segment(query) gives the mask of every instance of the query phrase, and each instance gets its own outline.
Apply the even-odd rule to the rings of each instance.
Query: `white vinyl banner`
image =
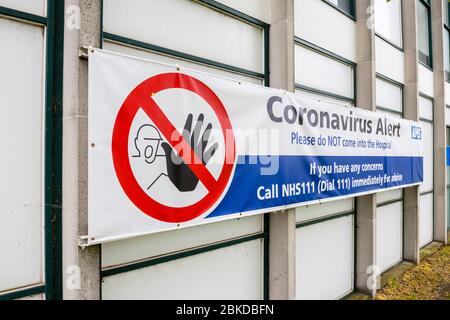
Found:
[[[422,129],[420,124],[385,114],[338,106],[334,103],[316,100],[284,91],[223,78],[201,72],[95,49],[89,56],[89,227],[88,244],[98,243],[207,223],[296,207],[304,205],[419,184],[423,181],[423,162]]]

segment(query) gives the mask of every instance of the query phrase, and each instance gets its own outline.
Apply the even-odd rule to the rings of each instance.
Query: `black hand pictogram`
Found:
[[[218,144],[216,143],[206,150],[212,130],[212,125],[208,124],[202,134],[202,130],[204,119],[204,115],[200,114],[193,130],[192,131],[193,115],[189,113],[183,132],[183,138],[198,158],[202,161],[203,165],[206,165],[214,155],[218,148]],[[168,143],[165,142],[161,145],[164,150],[166,157],[167,171],[169,178],[179,191],[184,192],[194,191],[198,185],[199,179],[184,161],[181,157],[182,155],[178,155]],[[194,163],[193,154],[187,157]]]

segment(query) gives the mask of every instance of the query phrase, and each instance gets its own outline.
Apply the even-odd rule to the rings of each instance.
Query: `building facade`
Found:
[[[450,212],[448,202],[450,186],[446,171],[446,147],[450,142],[450,29],[448,0],[146,0],[0,0],[0,33],[2,37],[0,56],[0,131],[2,151],[0,177],[0,299],[341,299],[356,291],[375,295],[380,275],[403,261],[420,263],[419,250],[434,241],[446,243]],[[88,164],[88,61],[85,51],[89,46],[205,71],[217,75],[281,89],[344,106],[383,112],[423,123],[425,140],[424,183],[419,187],[413,187],[295,209],[118,241],[82,248],[79,241],[87,234]]]

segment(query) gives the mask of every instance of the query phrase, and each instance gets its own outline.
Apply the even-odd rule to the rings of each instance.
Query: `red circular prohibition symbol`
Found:
[[[128,198],[144,213],[153,218],[167,223],[180,223],[192,220],[207,212],[218,200],[225,189],[231,176],[235,160],[235,140],[230,120],[223,104],[214,92],[202,82],[188,75],[177,73],[166,73],[154,76],[142,82],[130,93],[119,110],[114,126],[112,140],[112,154],[115,170],[119,181]],[[205,100],[218,117],[225,142],[225,156],[223,168],[217,181],[200,160],[188,165],[188,166],[208,190],[208,194],[197,202],[189,206],[177,208],[164,205],[150,197],[137,182],[131,167],[128,149],[128,143],[131,126],[137,112],[141,109],[148,115],[172,147],[180,144],[183,148],[189,147],[184,140],[153,99],[152,95],[165,90],[175,88],[185,89],[195,93]]]

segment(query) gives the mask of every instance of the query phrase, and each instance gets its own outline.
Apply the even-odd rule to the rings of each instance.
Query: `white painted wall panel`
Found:
[[[327,202],[320,204],[296,208],[295,210],[296,214],[296,222],[298,223],[317,219],[335,214],[353,211],[354,207],[354,199],[346,199],[344,200]]]
[[[229,72],[224,70],[190,62],[183,60],[171,57],[140,49],[106,41],[105,41],[103,45],[104,49],[125,54],[132,56],[148,59],[160,62],[174,65],[178,64],[182,67],[189,68],[210,73],[211,74],[215,74],[222,77],[248,82],[256,84],[263,85],[263,80],[256,78],[246,76],[236,73]]]
[[[353,216],[349,216],[297,229],[296,234],[296,287],[297,299],[302,300],[310,300],[314,299],[327,300],[337,299],[353,291],[354,241]]]
[[[403,203],[400,202],[395,203],[377,208],[377,263],[381,270],[381,272],[385,271],[402,260],[403,232]]]
[[[446,126],[450,126],[450,108],[448,107],[446,107],[445,115],[446,119]],[[450,144],[450,141],[446,142],[449,144]]]
[[[127,1],[119,0],[109,0],[104,2],[104,27],[105,31],[167,48],[209,59],[257,72],[263,72],[263,33],[261,29],[192,1],[180,0],[131,0]]]
[[[393,0],[389,1],[383,0],[374,0],[375,20],[375,31],[386,39],[399,47],[403,47],[402,40],[402,19],[401,0]]]
[[[419,243],[421,248],[433,241],[433,193],[428,194],[420,196],[420,206],[419,229],[420,233],[419,236]]]
[[[419,91],[431,97],[434,97],[434,79],[433,72],[421,64],[419,64],[418,71],[418,73]]]
[[[332,98],[327,96],[316,94],[314,94],[304,90],[296,89],[295,92],[296,93],[302,96],[304,96],[312,98],[322,102],[327,103],[335,104],[338,106],[350,107],[354,107],[353,103],[349,101],[346,101]]]
[[[399,82],[404,84],[404,74],[405,70],[404,59],[404,53],[396,48],[387,43],[383,40],[376,36],[375,40],[376,62],[376,71],[381,74]]]
[[[445,104],[448,106],[450,106],[450,83],[446,82],[445,83]],[[445,124],[448,126],[450,126],[450,108],[445,108]],[[448,143],[450,143],[449,141]]]
[[[104,300],[117,299],[201,299],[205,300],[226,299],[237,300],[262,299],[263,290],[262,283],[263,275],[262,256],[263,248],[261,239],[225,248],[214,251],[169,262],[105,278],[102,284],[102,296]]]
[[[395,189],[397,190],[386,191],[377,193],[377,203],[379,204],[390,201],[395,200],[402,199],[403,195],[403,189]]]
[[[201,226],[193,227],[176,231],[160,233],[116,242],[106,243],[102,245],[102,267],[108,267],[122,264],[188,249],[222,241],[227,240],[254,233],[263,232],[262,216],[255,216],[238,220],[233,220]]]
[[[46,16],[46,0],[0,0],[0,6],[1,6],[21,11],[41,16]]]
[[[0,53],[0,138],[0,148],[3,152],[0,161],[0,291],[42,282],[43,229],[42,180],[43,135],[42,130],[43,102],[43,84],[44,34],[42,28],[22,23],[0,18],[0,33],[4,44]]]
[[[391,111],[380,109],[378,107],[377,112],[378,112],[382,114],[387,114],[394,117],[401,118],[402,118],[402,115],[397,113],[394,113]]]
[[[429,99],[423,97],[419,97],[419,115],[420,119],[424,119],[426,120],[433,121],[434,114],[433,109],[433,101]]]
[[[450,107],[449,109],[450,103],[450,84],[449,82],[445,82],[445,97],[446,107],[445,112],[446,122],[446,126],[450,126]],[[447,191],[446,196],[447,194],[447,206],[450,206],[449,192]],[[449,230],[450,228],[450,215],[447,222],[448,228]],[[448,183],[449,185],[450,181],[447,177],[447,185]],[[450,145],[450,141],[447,141],[446,144],[449,145]],[[450,209],[448,209],[449,210],[450,212]]]
[[[299,45],[295,45],[295,82],[302,85],[347,97],[352,98],[354,93],[353,78],[353,68],[338,61],[327,57]]]
[[[318,0],[298,0],[294,2],[295,36],[313,43],[332,52],[352,61],[356,61],[356,25],[354,21],[331,7],[322,1]]]
[[[450,106],[450,83],[446,81],[445,84],[445,100],[446,104]]]
[[[433,166],[433,125],[425,122],[421,122],[423,127],[424,149],[424,181],[420,188],[421,193],[427,192],[433,190],[434,173]]]
[[[394,85],[388,82],[378,78],[376,80],[376,105],[396,112],[403,112],[403,101],[402,88]]]
[[[270,0],[244,0],[246,1],[238,0],[219,0],[216,2],[219,2],[241,12],[267,23],[270,23]]]

